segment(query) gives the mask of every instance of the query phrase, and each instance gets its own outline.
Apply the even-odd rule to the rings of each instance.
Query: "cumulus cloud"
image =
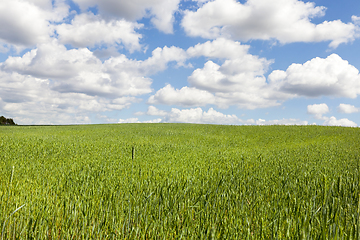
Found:
[[[334,116],[331,117],[326,119],[323,125],[332,126],[338,126],[353,127],[357,127],[357,124],[354,122],[346,118],[341,119],[337,120]]]
[[[196,69],[188,79],[190,85],[202,89],[212,92],[241,92],[248,91],[252,87],[258,88],[266,84],[266,80],[263,75],[269,63],[269,62],[264,59],[258,59],[257,57],[250,55],[246,55],[246,56],[232,60],[226,60],[221,66],[211,61],[206,62],[203,69]]]
[[[89,7],[96,6],[98,7],[100,15],[104,18],[109,18],[110,15],[112,19],[113,18],[121,19],[123,18],[132,21],[138,20],[144,17],[150,17],[152,22],[156,28],[166,33],[173,33],[173,26],[174,18],[173,14],[177,11],[180,0],[142,0],[122,1],[104,0],[100,1],[92,0],[75,0],[73,1],[79,5],[82,11],[86,11]]]
[[[160,110],[153,106],[149,106],[148,110],[146,114],[152,116],[163,116],[161,122],[184,123],[190,123],[213,124],[218,124],[253,125],[253,124],[260,125],[308,125],[308,122],[297,119],[289,119],[271,120],[259,119],[255,121],[254,119],[243,120],[239,118],[235,114],[227,115],[217,111],[210,107],[207,112],[202,109],[198,108],[182,109],[172,108],[171,111],[166,111]]]
[[[198,68],[188,77],[189,87],[184,87],[179,90],[173,88],[169,85],[161,89],[154,95],[149,98],[148,102],[151,104],[175,104],[183,106],[203,106],[207,104],[215,104],[222,108],[226,108],[232,105],[238,105],[239,107],[252,109],[263,107],[275,106],[280,104],[279,100],[285,99],[285,94],[274,93],[267,83],[264,75],[272,61],[249,54],[248,53],[249,47],[234,41],[221,38],[215,40],[206,42],[190,48],[186,51],[188,58],[204,56],[213,59],[223,59],[222,66],[210,60],[205,63],[203,68]]]
[[[182,61],[186,51],[173,47],[154,50],[153,54],[150,58],[141,61],[129,59],[124,55],[113,57],[103,62],[97,58],[86,48],[68,50],[56,41],[43,44],[19,57],[10,57],[4,62],[0,64],[0,93],[1,99],[0,110],[12,117],[16,112],[17,120],[20,124],[73,123],[88,120],[87,112],[103,112],[123,109],[140,100],[138,96],[151,92],[152,80],[149,76],[165,69],[169,61]],[[27,123],[30,115],[33,121]],[[58,115],[62,116],[61,120]]]
[[[346,118],[341,119],[337,120],[335,116],[329,117],[323,116],[324,114],[329,113],[329,107],[324,103],[321,104],[317,104],[309,105],[307,107],[307,112],[310,114],[315,115],[315,118],[319,119],[324,120],[324,121],[323,125],[332,126],[342,126],[355,127],[358,125],[357,124],[350,120]],[[341,111],[350,111],[354,110],[351,105],[341,104],[340,105],[338,109]]]
[[[235,115],[226,115],[219,112],[218,112],[212,108],[210,108],[207,112],[202,110],[201,108],[183,109],[181,110],[176,108],[172,108],[171,110],[166,117],[165,116],[164,122],[173,122],[192,123],[196,123],[219,124],[238,124],[242,121]]]
[[[285,94],[278,94],[277,98],[270,88],[268,88],[265,77],[261,76],[257,76],[253,73],[226,74],[226,62],[222,67],[211,61],[208,61],[205,65],[203,69],[196,69],[188,79],[190,87],[186,86],[180,89],[175,89],[169,84],[159,90],[153,95],[149,97],[148,102],[150,104],[161,104],[187,106],[204,106],[208,104],[216,105],[221,108],[227,108],[232,105],[236,105],[242,108],[253,109],[280,105],[281,95]]]
[[[203,56],[209,58],[202,68],[195,69],[188,79],[189,85],[179,89],[175,89],[170,85],[165,86],[148,99],[149,104],[163,104],[185,106],[204,106],[208,104],[215,105],[221,108],[226,108],[233,105],[243,108],[251,109],[271,107],[280,105],[283,101],[297,97],[317,97],[324,96],[356,98],[360,91],[360,71],[336,54],[332,54],[326,58],[314,58],[302,64],[291,64],[286,71],[274,70],[266,79],[265,74],[273,61],[249,54],[247,46],[231,40],[220,38],[215,40],[196,45],[187,49],[186,54],[188,59]],[[184,63],[185,56],[177,60]],[[221,59],[220,64],[214,61]]]
[[[13,46],[19,50],[29,47],[33,47],[39,44],[48,42],[53,38],[59,37],[60,42],[66,44],[71,44],[76,47],[91,47],[102,44],[113,45],[121,44],[131,51],[140,49],[139,39],[141,35],[135,31],[144,25],[134,22],[146,16],[150,18],[155,27],[166,33],[173,33],[174,12],[177,11],[180,0],[154,0],[118,1],[106,0],[102,1],[84,0],[79,0],[75,1],[82,9],[83,13],[75,16],[70,23],[64,23],[69,14],[70,5],[64,0],[11,0],[11,1],[0,1],[0,41],[1,51],[7,51]],[[88,7],[98,6],[99,14],[95,15],[88,11]]]
[[[76,47],[93,47],[97,45],[105,44],[109,45],[122,44],[132,52],[136,50],[140,50],[141,46],[139,42],[141,35],[135,31],[144,25],[124,20],[111,20],[107,22],[99,16],[91,13],[83,13],[85,14],[76,15],[69,25],[64,23],[56,26],[56,31],[59,36],[60,43],[66,44],[70,44]]]
[[[338,106],[338,110],[340,113],[344,113],[348,114],[353,113],[360,112],[360,109],[352,105],[346,104],[341,104]]]
[[[0,71],[0,111],[9,116],[13,116],[17,123],[22,124],[58,124],[81,123],[89,123],[88,111],[107,111],[108,100],[79,93],[61,93],[51,90],[50,85],[50,81],[47,79],[36,78],[28,75],[23,75],[16,73],[9,73]]]
[[[142,121],[141,120],[140,122],[138,118],[129,118],[127,119],[119,119],[118,123],[159,123],[163,120],[160,118],[150,120]]]
[[[299,119],[288,119],[282,118],[284,119],[276,120],[272,120],[258,119],[256,122],[257,125],[308,125],[308,121],[303,121]]]
[[[14,119],[20,124],[58,124],[81,123],[89,123],[88,112],[103,112],[115,110],[121,110],[128,107],[133,103],[138,101],[138,99],[130,96],[120,97],[113,99],[107,97],[97,96],[92,96],[87,94],[76,92],[60,92],[51,88],[51,80],[33,77],[29,75],[22,75],[18,73],[11,73],[0,71],[0,111],[9,116],[14,116]]]
[[[315,115],[315,118],[319,119],[323,119],[323,116],[321,115],[328,113],[329,111],[329,107],[324,103],[320,104],[316,104],[310,105],[307,106],[307,112],[310,114]]]
[[[181,48],[173,46],[169,47],[165,46],[162,48],[159,47],[152,51],[152,56],[144,61],[142,62],[141,62],[144,69],[146,70],[147,74],[153,74],[166,69],[169,62],[177,62],[176,66],[179,67],[186,67],[185,62],[188,58],[186,52]]]
[[[198,57],[203,56],[211,58],[234,59],[247,55],[250,47],[249,45],[244,45],[239,42],[230,40],[223,38],[219,38],[212,41],[208,41],[202,44],[198,44],[193,47],[188,48],[186,52],[191,57]]]
[[[39,43],[46,43],[54,33],[52,22],[61,22],[68,14],[69,6],[65,2],[60,0],[54,1],[53,5],[51,1],[40,1],[13,0],[9,1],[0,1],[0,43],[12,45],[19,49],[34,46]]]
[[[285,71],[277,70],[272,72],[268,77],[272,85],[278,88],[280,92],[284,92],[298,96],[314,97],[325,96],[356,98],[359,93],[360,95],[360,77],[358,69],[348,63],[348,61],[344,60],[336,54],[332,54],[325,59],[317,57],[303,64],[293,64]]]
[[[240,119],[235,115],[226,115],[219,112],[218,112],[212,108],[210,108],[207,112],[202,110],[201,108],[186,109],[180,110],[181,109],[172,108],[171,112],[166,116],[164,121],[167,122],[172,122],[195,123],[210,123],[215,124],[213,123],[230,124],[236,124],[240,123]]]
[[[352,20],[355,24],[360,25],[360,17],[356,16],[352,16]]]
[[[227,115],[217,111],[212,108],[209,108],[208,111],[205,111],[200,108],[196,108],[184,109],[173,108],[169,111],[160,110],[153,106],[149,106],[148,110],[145,114],[152,116],[160,116],[162,117],[159,122],[172,123],[190,123],[213,124],[253,124],[256,122],[252,119],[246,120],[239,119],[236,115],[232,114],[233,115]]]
[[[160,118],[156,118],[158,119],[155,119],[143,121],[143,123],[159,123],[163,120]]]
[[[26,75],[31,75],[35,77],[42,78],[65,79],[77,76],[80,71],[90,71],[96,69],[98,69],[101,63],[87,48],[67,50],[65,46],[58,44],[56,40],[50,42],[52,43],[40,44],[37,48],[25,53],[22,57],[9,57],[5,62],[0,65],[1,69],[11,72],[17,72]]]
[[[166,111],[160,110],[153,106],[149,106],[147,111],[146,114],[148,115],[155,116],[153,115],[158,116],[165,116],[167,115]]]
[[[280,104],[279,100],[281,96],[279,94],[276,98],[271,88],[270,89],[263,74],[269,63],[263,59],[259,59],[255,56],[249,55],[242,58],[231,60],[226,60],[221,66],[211,61],[206,62],[202,69],[197,69],[189,76],[188,81],[191,87],[210,92],[216,96],[216,103],[219,107],[226,108],[231,105],[236,105],[242,108],[246,108],[250,109],[274,106],[276,106]]]
[[[180,89],[175,89],[169,84],[163,88],[159,90],[152,96],[148,99],[148,103],[151,104],[182,105],[180,106],[204,106],[208,104],[215,104],[215,99],[214,95],[206,91],[188,87],[184,87]]]
[[[105,111],[122,110],[141,100],[140,96],[154,92],[152,84],[156,74],[167,69],[171,61],[177,67],[191,67],[190,59],[201,57],[206,59],[204,65],[194,69],[188,78],[188,86],[175,88],[169,84],[155,92],[148,99],[148,104],[162,104],[192,107],[213,105],[223,109],[233,105],[249,109],[277,106],[287,99],[298,97],[315,97],[324,96],[356,98],[360,92],[360,76],[358,70],[334,53],[325,59],[315,58],[303,64],[293,64],[285,71],[275,70],[266,78],[267,72],[273,61],[249,53],[250,46],[233,40],[276,39],[282,43],[301,41],[329,41],[332,47],[353,40],[359,33],[360,17],[352,16],[352,23],[344,24],[341,20],[312,24],[311,19],[325,14],[325,7],[316,7],[313,3],[296,0],[276,0],[271,3],[264,0],[249,0],[244,3],[234,0],[197,0],[198,11],[185,10],[182,25],[189,35],[205,37],[213,40],[198,44],[185,50],[175,46],[156,48],[146,60],[131,59],[118,51],[123,47],[131,53],[142,49],[142,35],[138,32],[147,22],[140,24],[134,21],[147,18],[161,31],[170,34],[173,30],[174,14],[178,9],[180,0],[147,0],[121,1],[73,0],[81,9],[79,14],[74,11],[69,15],[69,2],[65,0],[13,0],[0,2],[0,52],[28,49],[27,52],[0,63],[0,110],[11,115],[16,114],[18,123],[90,123],[89,112],[101,113]],[[204,112],[201,108],[181,109],[174,108],[168,112],[150,106],[144,115],[161,117],[148,122],[173,121],[208,123],[254,124],[255,120],[243,121],[232,115],[225,115],[211,108]],[[322,117],[326,113],[312,106],[308,112],[330,123],[352,124],[344,120]],[[352,105],[341,104],[337,110],[343,113],[352,113],[360,110]],[[298,121],[293,119],[265,121],[271,124],[284,124]],[[96,13],[89,12],[89,7],[96,7]],[[123,122],[140,121],[133,119],[122,119]]]
[[[0,64],[0,69],[9,72],[17,72],[21,74],[34,76],[38,78],[51,79],[51,88],[56,91],[63,92],[78,92],[93,96],[106,96],[112,98],[122,97],[127,95],[136,96],[143,94],[150,93],[152,80],[147,76],[166,69],[168,62],[175,61],[181,62],[186,58],[185,53],[182,49],[171,47],[158,48],[153,51],[153,56],[143,61],[130,60],[124,55],[110,58],[103,63],[97,58],[87,48],[83,48],[67,50],[65,46],[58,44],[56,40],[47,44],[43,44],[20,57],[9,57],[4,63]]]
[[[305,2],[297,0],[275,0],[271,1],[265,0],[248,0],[243,4],[235,0],[213,0],[201,5],[196,11],[186,10],[181,24],[188,35],[212,39],[222,36],[229,38],[245,41],[252,39],[258,39],[267,40],[276,39],[282,43],[301,42],[311,42],[330,41],[330,47],[336,47],[340,44],[349,42],[354,40],[359,30],[356,17],[352,18],[355,23],[344,23],[339,20],[331,21],[325,21],[319,24],[315,24],[311,22],[312,18],[324,16],[326,7],[316,6],[311,2]]]
[[[11,44],[28,45],[33,45],[39,42],[43,42],[49,37],[50,31],[47,22],[45,18],[46,13],[42,11],[37,7],[30,3],[25,1],[19,1],[16,0],[12,1],[0,1],[0,36],[1,40]]]
[[[274,92],[267,82],[264,75],[273,61],[255,56],[248,53],[249,47],[238,42],[221,38],[201,44],[188,49],[187,52],[190,56],[205,56],[211,58],[225,58],[224,62],[220,65],[210,60],[205,63],[203,68],[198,68],[189,76],[188,81],[191,87],[210,92],[216,96],[216,104],[220,107],[226,108],[230,105],[237,105],[242,108],[246,108],[250,109],[273,106],[279,105],[281,100],[286,99],[288,94],[284,94],[279,92]]]
[[[141,123],[138,118],[129,118],[127,119],[119,119],[118,123]]]
[[[73,92],[82,93],[93,96],[106,96],[115,98],[127,95],[134,96],[151,92],[151,79],[145,77],[135,69],[131,72],[124,69],[124,67],[119,69],[115,73],[111,72],[111,68],[107,62],[103,63],[98,59],[86,48],[67,50],[63,45],[59,45],[55,40],[52,43],[40,45],[38,48],[26,53],[21,57],[9,57],[0,67],[3,71],[16,72],[26,75],[30,75],[38,78],[51,79],[51,88],[56,91],[63,92]],[[124,59],[124,65],[133,63],[136,64],[123,56],[119,56]]]
[[[35,5],[43,9],[51,9],[52,7],[52,1],[50,0],[26,0],[26,1]]]

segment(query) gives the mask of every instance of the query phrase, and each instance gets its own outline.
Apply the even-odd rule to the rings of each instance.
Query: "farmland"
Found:
[[[120,124],[116,125],[51,126],[26,126],[0,127],[0,217],[1,239],[269,239],[273,238],[282,239],[360,239],[360,128],[306,126],[232,126],[177,124]]]

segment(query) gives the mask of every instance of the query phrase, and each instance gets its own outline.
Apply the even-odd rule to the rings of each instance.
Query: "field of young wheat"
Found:
[[[360,128],[325,127],[315,126],[232,126],[173,124],[121,124],[117,125],[52,126],[26,126],[0,127],[0,223],[1,239],[360,239]]]

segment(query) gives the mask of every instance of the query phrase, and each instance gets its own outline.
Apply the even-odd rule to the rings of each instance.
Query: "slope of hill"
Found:
[[[315,239],[335,239],[339,238],[359,239],[360,233],[359,211],[360,207],[360,128],[309,126],[231,126],[180,124],[115,124],[110,125],[54,126],[24,126],[0,128],[0,222],[2,239]]]

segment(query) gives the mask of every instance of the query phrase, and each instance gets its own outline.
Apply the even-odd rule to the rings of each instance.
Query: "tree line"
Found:
[[[0,119],[0,125],[18,125],[12,120],[14,119],[8,118],[3,117],[5,116],[1,116]]]

